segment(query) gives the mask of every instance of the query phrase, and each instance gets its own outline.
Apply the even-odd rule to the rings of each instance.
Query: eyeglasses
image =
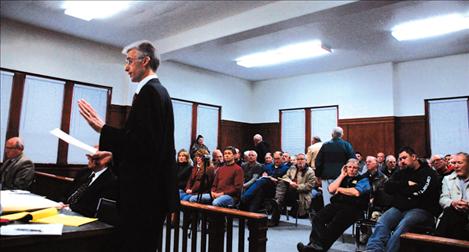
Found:
[[[356,166],[346,166],[346,168],[354,168],[358,169],[360,167]]]
[[[132,58],[126,58],[125,61],[125,65],[130,65],[137,61],[139,61],[143,59],[145,57],[143,56],[144,57],[140,56],[142,57]]]

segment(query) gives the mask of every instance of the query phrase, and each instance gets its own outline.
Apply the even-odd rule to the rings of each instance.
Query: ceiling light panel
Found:
[[[131,1],[65,1],[62,8],[65,8],[65,14],[71,16],[88,21],[93,19],[106,18],[116,14],[127,9]]]

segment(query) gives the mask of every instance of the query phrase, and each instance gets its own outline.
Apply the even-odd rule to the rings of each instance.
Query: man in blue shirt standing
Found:
[[[339,127],[335,127],[332,132],[332,139],[324,143],[319,152],[316,158],[315,164],[316,170],[315,172],[317,177],[321,179],[323,191],[324,206],[330,203],[331,193],[330,195],[327,189],[332,182],[341,174],[341,170],[344,164],[350,159],[355,159],[356,157],[352,145],[348,142],[342,139],[343,133],[343,129]]]

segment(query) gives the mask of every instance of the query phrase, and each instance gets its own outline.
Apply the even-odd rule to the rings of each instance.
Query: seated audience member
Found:
[[[190,156],[188,152],[184,149],[181,149],[180,151],[179,149],[176,167],[178,180],[178,186],[179,190],[180,198],[185,194],[185,188],[190,177],[192,172],[193,167],[190,163]]]
[[[311,145],[308,147],[306,156],[307,158],[307,165],[313,169],[314,171],[315,169],[315,163],[316,157],[319,152],[320,148],[321,148],[323,143],[322,144],[321,140],[319,136],[315,136],[312,138]]]
[[[444,157],[445,160],[447,164],[449,164],[452,157],[452,155],[450,154],[446,154]]]
[[[371,219],[376,221],[381,214],[385,211],[391,206],[392,200],[392,196],[386,193],[384,189],[385,182],[387,182],[389,178],[384,175],[378,168],[377,158],[369,155],[366,159],[367,168],[367,172],[364,174],[369,180],[371,188],[370,195],[370,202],[372,202],[372,214]]]
[[[444,210],[435,233],[436,235],[451,238],[469,240],[469,231],[467,227],[469,223],[469,153],[460,152],[455,155],[451,161],[454,169],[453,173],[443,178],[442,193],[440,196],[440,204]]]
[[[430,163],[432,167],[437,173],[440,180],[441,181],[442,181],[444,177],[451,174],[453,170],[448,168],[448,164],[444,158],[440,155],[436,154],[438,155],[433,155],[430,160]]]
[[[233,207],[240,198],[243,185],[243,177],[244,179],[243,169],[235,163],[234,156],[236,151],[234,147],[229,146],[224,149],[224,155],[225,165],[219,168],[217,171],[212,185],[210,194],[206,193],[202,195],[201,202],[204,203],[208,203],[212,202],[212,205],[222,207]]]
[[[363,174],[366,173],[367,169],[365,166],[366,166],[366,163],[364,159],[363,161],[363,157],[361,153],[357,151],[356,153],[355,151],[355,156],[359,163],[359,174]]]
[[[212,153],[212,162],[214,167],[219,167],[223,166],[224,163],[223,158],[223,154],[219,149],[215,149]]]
[[[272,164],[273,162],[273,158],[271,153],[269,151],[267,154],[266,152],[265,159],[265,163],[263,164]]]
[[[378,152],[376,157],[378,162],[378,169],[381,170],[382,170],[385,165],[384,160],[385,162],[385,154],[382,152]]]
[[[215,169],[209,162],[205,162],[204,157],[208,155],[208,151],[204,149],[199,149],[195,154],[195,164],[192,170],[191,175],[186,185],[185,189],[185,193],[180,193],[180,199],[186,201],[196,202],[199,200],[197,196],[205,193],[209,193],[215,174]]]
[[[288,167],[282,163],[282,152],[278,151],[273,155],[274,163],[272,164],[266,164],[264,167],[264,172],[261,178],[259,179],[243,193],[241,200],[241,207],[251,212],[256,212],[259,210],[265,199],[268,199],[274,197],[278,179],[285,175],[288,169]]]
[[[242,163],[244,163],[245,159],[244,161],[241,157],[241,153],[239,149],[238,148],[234,148],[236,152],[234,156],[234,160],[237,165],[241,167]]]
[[[258,162],[257,161],[257,154],[254,150],[249,150],[247,156],[247,162],[246,162],[242,164],[242,168],[244,173],[244,179],[243,190],[247,190],[250,186],[254,184],[256,180],[260,177],[263,172],[264,169],[262,165]]]
[[[276,226],[279,224],[280,214],[280,210],[286,205],[296,206],[292,211],[292,215],[297,215],[303,217],[307,215],[312,198],[311,192],[316,183],[316,181],[313,169],[307,166],[305,154],[301,153],[297,155],[297,164],[290,167],[285,175],[280,179],[276,188],[276,192],[272,210],[272,218],[268,225],[272,226]]]
[[[110,166],[111,158],[107,158],[100,162],[94,160],[90,157],[88,157],[88,169],[81,170],[75,178],[72,186],[64,201],[70,209],[85,216],[94,217],[97,207],[100,198],[105,198],[113,200],[117,200],[118,190],[117,178],[112,172]]]
[[[297,157],[298,156],[294,155],[290,157],[290,160],[291,166],[296,166],[297,162]]]
[[[395,172],[385,184],[385,191],[393,197],[391,206],[378,220],[376,227],[367,244],[366,251],[399,251],[400,243],[400,235],[411,230],[417,226],[427,226],[432,227],[434,223],[434,216],[438,214],[439,209],[438,202],[440,185],[437,177],[435,171],[428,166],[426,162],[419,160],[414,150],[409,147],[404,147],[399,150],[399,159],[402,169]]]
[[[0,183],[2,186],[2,190],[16,190],[14,189],[28,190],[33,181],[35,171],[33,162],[23,154],[24,146],[22,140],[18,137],[14,137],[7,140],[5,144],[5,154],[6,160],[2,165],[0,169]]]
[[[385,161],[385,166],[383,166],[382,170],[379,170],[388,178],[390,178],[392,174],[396,171],[396,158],[392,155],[387,155]]]
[[[196,152],[200,149],[206,150],[209,154],[210,153],[208,148],[204,143],[204,138],[202,135],[198,135],[196,139],[193,143],[190,149],[190,155],[191,159],[194,159],[195,157]]]
[[[371,188],[370,193],[369,218],[370,220],[375,221],[381,216],[383,212],[387,210],[390,206],[392,201],[392,197],[384,192],[384,184],[388,179],[378,168],[378,163],[376,157],[368,156],[366,159],[367,172],[362,175],[368,178]],[[361,231],[359,241],[364,244],[365,244],[371,234],[371,227],[364,225],[361,227]]]
[[[282,155],[282,163],[288,167],[288,168],[292,165],[291,161],[291,157],[289,153],[288,152],[284,152]]]
[[[243,152],[243,160],[242,164],[246,163],[247,162],[248,162],[249,157],[248,159],[249,151],[250,150],[247,150]],[[242,166],[241,164],[240,166]]]
[[[332,194],[331,203],[327,205],[315,215],[312,221],[312,229],[310,236],[309,242],[306,246],[301,242],[297,244],[298,251],[327,251],[338,237],[352,224],[363,216],[363,211],[367,208],[369,199],[370,184],[367,178],[357,173],[359,168],[357,159],[350,159],[342,169],[339,177],[330,184],[328,190]]]

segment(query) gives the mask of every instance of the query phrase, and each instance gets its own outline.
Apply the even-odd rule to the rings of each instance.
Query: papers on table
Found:
[[[2,207],[3,212],[12,212],[25,211],[39,209],[54,207],[60,207],[60,203],[47,199],[44,197],[32,194],[26,191],[0,191],[0,203]]]
[[[91,154],[95,154],[97,151],[97,149],[80,141],[77,139],[64,132],[58,128],[57,128],[50,131],[51,134],[70,144],[75,146],[81,149],[91,153]]]
[[[15,235],[62,235],[63,224],[10,224],[12,225],[0,226],[0,235],[10,236]]]
[[[73,226],[77,227],[84,224],[92,222],[98,220],[95,218],[91,218],[79,216],[73,216],[69,215],[59,214],[57,208],[49,208],[31,212],[23,212],[12,214],[4,215],[0,217],[12,221],[18,220],[29,221],[34,223],[55,224],[62,224],[68,226]]]

